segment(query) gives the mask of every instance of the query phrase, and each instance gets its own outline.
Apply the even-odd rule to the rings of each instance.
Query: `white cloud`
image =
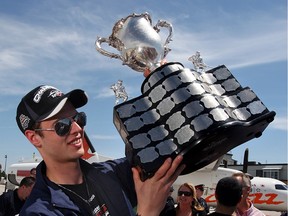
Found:
[[[232,32],[214,29],[211,34],[207,31],[194,33],[181,30],[175,32],[173,41],[169,45],[173,50],[168,54],[167,59],[176,59],[182,62],[197,51],[200,51],[208,65],[212,65],[216,66],[220,64],[228,64],[231,68],[240,67],[244,67],[249,65],[262,64],[280,61],[284,61],[287,59],[286,48],[287,47],[282,45],[287,43],[285,35],[286,33],[285,25],[279,21],[275,26],[272,19],[271,22],[261,29],[250,30],[250,32],[243,33],[236,29]],[[268,32],[266,28],[270,28]]]
[[[271,124],[271,128],[277,129],[280,130],[288,131],[288,125],[287,116],[281,116],[283,117],[279,116],[281,117],[275,117],[274,121]]]
[[[113,136],[105,135],[91,135],[91,138],[97,140],[115,140],[119,139],[119,137],[117,134]]]
[[[114,94],[112,90],[108,87],[105,87],[96,92],[94,99],[95,97],[95,99],[100,98],[108,98],[113,97]]]

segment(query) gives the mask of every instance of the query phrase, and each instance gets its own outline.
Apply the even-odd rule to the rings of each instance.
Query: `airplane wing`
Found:
[[[204,167],[198,170],[205,171],[216,171],[220,165],[224,156],[224,155],[222,156],[216,160]]]

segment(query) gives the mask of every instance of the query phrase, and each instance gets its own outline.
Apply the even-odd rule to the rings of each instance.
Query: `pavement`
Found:
[[[279,216],[282,214],[280,212],[270,211],[261,211],[267,216]],[[5,185],[1,184],[0,185],[0,195],[4,192],[5,188]]]
[[[4,192],[5,188],[5,185],[1,184],[0,185],[0,195]]]

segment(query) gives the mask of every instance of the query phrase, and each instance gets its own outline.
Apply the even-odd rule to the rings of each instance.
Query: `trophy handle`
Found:
[[[110,46],[110,40],[106,38],[98,37],[97,38],[97,39],[95,43],[95,47],[97,51],[101,53],[101,54],[109,57],[118,59],[123,60],[121,56],[117,54],[110,52],[107,51],[102,48],[101,45],[103,43],[108,43]]]
[[[168,29],[169,33],[163,46],[164,46],[164,58],[168,53],[170,51],[172,50],[170,49],[166,46],[169,42],[173,41],[172,40],[172,36],[173,30],[172,24],[171,24],[168,22],[164,20],[159,20],[158,23],[152,28],[158,33],[160,30],[159,26],[160,27],[164,27]]]

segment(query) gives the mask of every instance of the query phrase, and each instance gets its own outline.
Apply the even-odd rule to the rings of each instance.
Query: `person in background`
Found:
[[[233,214],[236,209],[237,204],[240,202],[242,195],[242,186],[235,178],[231,177],[224,177],[218,181],[217,186],[216,184],[215,196],[217,203],[216,207],[215,212],[208,214],[210,216],[229,216],[233,215]]]
[[[204,191],[204,186],[206,185],[202,184],[197,185],[195,186],[196,192],[196,196],[198,201],[204,208],[207,214],[209,213],[209,206],[207,204],[206,200],[203,198],[202,198]]]
[[[3,193],[0,197],[0,216],[13,216],[19,213],[27,198],[30,194],[35,183],[35,178],[31,177],[24,177],[21,181],[19,187],[14,190],[7,190],[9,191]]]
[[[168,212],[174,209],[175,205],[174,198],[173,200],[172,194],[174,190],[173,186],[171,186],[170,189],[168,197],[166,201],[165,207],[164,208],[161,212],[159,216],[165,216],[166,214],[166,212]]]
[[[238,203],[237,208],[235,212],[237,216],[265,216],[265,214],[255,207],[251,201],[250,202],[249,196],[251,189],[251,181],[249,176],[248,175],[241,172],[237,173],[235,173],[231,176],[233,177],[239,181],[239,182],[242,186],[242,196],[243,194],[241,201]]]
[[[127,158],[122,158],[99,163],[91,164],[81,158],[85,153],[83,144],[84,130],[87,121],[85,112],[78,112],[77,108],[84,106],[88,101],[86,93],[80,89],[76,89],[66,94],[54,87],[47,85],[41,85],[32,90],[24,96],[17,107],[16,120],[19,128],[32,145],[36,147],[43,159],[37,167],[36,178],[34,189],[20,212],[20,216],[29,215],[45,215],[49,216],[70,215],[91,215],[134,216],[135,214],[143,216],[158,216],[164,207],[171,186],[186,166],[181,164],[183,157],[178,155],[174,160],[168,157],[153,176],[143,182],[140,177],[140,173],[136,167],[132,167]]]
[[[34,177],[35,179],[36,177],[36,168],[32,168],[30,171],[30,176]]]
[[[177,206],[172,210],[166,213],[166,216],[205,216],[206,214],[205,209],[200,204],[197,199],[195,187],[192,184],[188,183],[184,183],[179,187],[177,197]]]

